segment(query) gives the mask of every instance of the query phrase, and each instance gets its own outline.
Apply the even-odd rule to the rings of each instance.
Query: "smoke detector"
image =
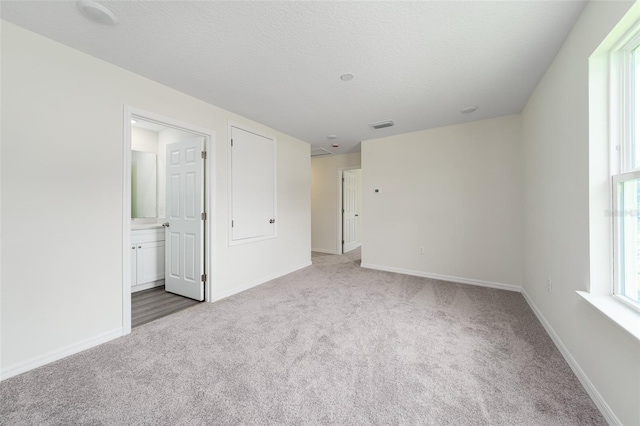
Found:
[[[84,17],[93,22],[96,23],[109,26],[114,26],[118,23],[118,19],[114,13],[106,7],[92,0],[81,0],[77,2],[77,7]]]
[[[385,121],[378,122],[374,123],[371,123],[370,126],[377,130],[380,129],[393,126],[394,124],[395,123],[391,120],[387,120]]]

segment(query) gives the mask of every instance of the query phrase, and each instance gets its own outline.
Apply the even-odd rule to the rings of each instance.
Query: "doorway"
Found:
[[[362,170],[359,168],[341,170],[341,189],[340,193],[341,215],[341,238],[340,253],[343,254],[351,251],[361,246],[361,238],[362,186]]]
[[[206,271],[210,265],[213,227],[209,225],[213,204],[207,188],[214,188],[211,170],[214,136],[213,132],[152,113],[125,106],[123,168],[124,179],[123,216],[124,267],[123,280],[123,324],[124,334],[130,333],[132,324],[140,325],[209,299],[211,282]]]
[[[196,305],[202,302],[196,300],[177,295],[166,291],[164,285],[148,289],[131,293],[131,328],[137,327]]]

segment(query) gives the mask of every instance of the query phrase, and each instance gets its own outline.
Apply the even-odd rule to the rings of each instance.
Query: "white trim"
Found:
[[[568,364],[605,419],[609,425],[615,426],[622,425],[620,421],[582,369],[578,363],[573,357],[558,335],[527,293],[523,287],[521,292],[526,301]]]
[[[270,281],[283,276],[294,272],[312,265],[311,260],[302,264],[286,270],[254,281],[250,283],[238,286],[220,293],[214,294],[212,296],[212,302],[218,301],[234,295]]]
[[[347,251],[347,253],[351,251],[361,247],[362,244],[359,241],[356,246],[351,250]]]
[[[277,177],[278,173],[277,160],[277,137],[255,129],[243,124],[227,120],[227,188],[228,210],[228,221],[227,225],[228,233],[228,246],[250,243],[277,238],[278,234],[277,201],[278,201],[277,190]],[[261,236],[236,240],[232,238],[233,234],[232,229],[233,212],[232,169],[232,158],[231,139],[232,127],[248,132],[273,141],[274,145],[273,161],[274,163],[274,181],[273,218],[275,219],[274,228],[274,233],[270,235]]]
[[[153,281],[146,283],[138,285],[132,286],[131,291],[131,293],[135,293],[141,291],[158,287],[165,285],[165,283],[164,279],[161,280]]]
[[[135,117],[145,121],[150,121],[168,127],[198,135],[204,138],[204,148],[207,153],[205,161],[205,169],[204,206],[207,216],[204,227],[205,244],[204,263],[203,267],[208,278],[205,284],[205,301],[210,302],[212,290],[215,286],[215,259],[215,244],[212,243],[215,237],[215,227],[210,225],[215,221],[215,173],[214,168],[216,133],[211,130],[128,105],[124,105],[123,112],[123,240],[123,277],[122,281],[123,335],[131,333],[131,284],[130,280],[131,272],[129,249],[131,242],[131,179],[131,119]]]
[[[216,195],[217,191],[216,182],[216,171],[215,167],[216,163],[216,133],[211,130],[209,136],[205,138],[205,150],[207,153],[205,161],[205,183],[204,194],[205,198],[204,203],[207,214],[207,218],[204,223],[205,243],[205,262],[204,266],[207,277],[205,284],[205,302],[212,302],[212,292],[214,287],[217,268],[216,257],[216,230],[215,223],[217,207],[217,202]]]
[[[124,104],[123,113],[123,165],[122,169],[123,177],[123,187],[122,192],[123,200],[122,223],[123,241],[122,254],[123,275],[122,280],[122,334],[125,335],[131,332],[131,258],[129,251],[131,244],[131,141],[131,120],[134,113],[134,109]]]
[[[618,161],[611,171],[613,175],[633,170],[633,160],[630,156],[629,148],[632,137],[631,127],[625,124],[633,122],[631,84],[633,71],[630,59],[632,51],[640,44],[640,21],[638,21],[621,37],[611,50],[609,62],[610,68],[610,139],[613,145],[617,145],[619,149]]]
[[[311,251],[314,252],[329,254],[334,254],[336,255],[341,254],[333,250],[316,248],[312,248]]]
[[[118,328],[81,341],[66,346],[18,363],[8,366],[0,371],[0,380],[5,380],[18,375],[61,359],[75,354],[115,339],[123,335],[123,330]]]
[[[338,173],[338,184],[337,223],[337,237],[336,254],[343,254],[342,236],[343,220],[342,214],[343,204],[343,187],[342,180],[344,176],[343,171],[363,169],[361,165],[342,167],[337,169]]]
[[[636,309],[635,303],[625,301],[622,296],[602,295],[597,295],[581,291],[576,291],[576,293],[586,300],[590,304],[603,314],[610,320],[628,333],[638,341],[640,341],[640,313]]]
[[[621,247],[625,240],[621,237],[625,216],[626,218],[624,200],[620,201],[620,184],[629,181],[640,179],[640,170],[636,170],[612,176],[611,193],[612,191],[612,216],[613,224],[612,228],[613,248],[613,295],[623,297],[622,288],[623,263],[623,250]],[[629,299],[628,304],[637,311],[640,311],[640,304],[636,301]],[[601,310],[603,313],[608,314],[606,312]]]
[[[609,138],[610,150],[613,154],[615,161],[610,162],[610,172],[612,176],[610,188],[610,197],[612,204],[611,238],[613,243],[612,248],[612,284],[607,292],[617,296],[622,294],[622,283],[627,272],[624,267],[623,257],[627,244],[621,232],[624,219],[624,213],[620,207],[624,207],[624,200],[619,199],[620,192],[619,183],[640,178],[640,170],[636,168],[632,150],[634,113],[632,82],[639,83],[634,81],[634,73],[632,57],[632,53],[640,44],[640,20],[633,24],[609,51],[609,116]],[[615,310],[605,300],[595,296],[590,298],[582,296],[587,300],[606,315],[611,313],[615,316]],[[629,301],[633,309],[640,310],[640,304]],[[636,141],[636,149],[640,149],[640,141]],[[600,308],[605,305],[609,308],[604,310]]]
[[[362,263],[360,267],[371,269],[408,275],[434,279],[451,282],[485,287],[518,292],[521,292],[521,287],[517,285],[502,283],[467,278],[451,276],[413,270],[366,263]]]

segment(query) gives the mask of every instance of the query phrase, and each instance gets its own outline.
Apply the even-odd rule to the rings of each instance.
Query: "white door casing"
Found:
[[[204,300],[204,284],[202,277],[204,270],[204,263],[203,259],[204,251],[204,223],[201,216],[203,212],[203,183],[204,161],[202,157],[203,147],[203,138],[195,137],[184,141],[166,145],[166,206],[168,227],[165,232],[165,290],[170,292],[200,301]]]
[[[203,211],[207,212],[207,216],[204,222],[204,252],[202,269],[206,272],[215,270],[216,258],[215,253],[217,247],[209,242],[216,240],[216,229],[211,224],[216,223],[215,207],[216,197],[215,191],[210,189],[216,188],[216,178],[214,173],[205,173],[209,170],[213,170],[216,163],[216,133],[210,129],[201,127],[152,112],[128,105],[123,105],[123,130],[122,175],[123,184],[122,193],[122,224],[122,260],[123,264],[122,275],[122,329],[124,335],[131,333],[131,287],[137,276],[135,269],[132,246],[136,243],[132,240],[131,201],[131,121],[138,119],[155,123],[168,128],[186,132],[204,138],[204,148],[208,153],[204,161],[206,165],[204,169],[203,190],[206,194],[203,201]],[[205,301],[212,301],[215,285],[215,274],[207,274],[205,285]],[[164,210],[161,217],[166,217]]]
[[[357,208],[358,186],[358,178],[357,174],[345,170],[343,173],[343,198],[342,202],[343,208],[343,253],[349,252],[359,246],[357,232],[358,213]]]
[[[136,250],[137,244],[132,244],[131,247],[130,255],[131,277],[129,293],[131,292],[131,288],[135,286],[137,283],[137,252]]]

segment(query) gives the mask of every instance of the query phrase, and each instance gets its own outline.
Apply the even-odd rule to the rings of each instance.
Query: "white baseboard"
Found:
[[[524,289],[522,289],[521,293],[541,323],[568,364],[609,425],[614,426],[622,426],[622,424],[584,372],[580,366],[547,320]]]
[[[90,338],[44,354],[3,368],[0,372],[0,381],[8,379],[36,368],[50,363],[99,345],[122,336],[123,332],[122,328],[118,328],[98,335]]]
[[[445,281],[479,286],[499,289],[520,292],[522,287],[516,285],[467,278],[450,276],[425,272],[392,267],[366,263],[362,263],[360,267],[371,269],[396,273],[434,279]]]
[[[134,286],[131,287],[131,293],[133,293],[165,285],[165,281],[166,280],[162,279],[160,280],[154,281]]]
[[[212,295],[211,302],[215,302],[247,290],[272,280],[296,271],[312,265],[311,260],[302,264],[286,270],[254,281],[245,285],[241,285],[225,291],[219,293],[215,293]]]
[[[330,254],[341,254],[333,250],[316,248],[312,248],[311,251],[314,252]]]

